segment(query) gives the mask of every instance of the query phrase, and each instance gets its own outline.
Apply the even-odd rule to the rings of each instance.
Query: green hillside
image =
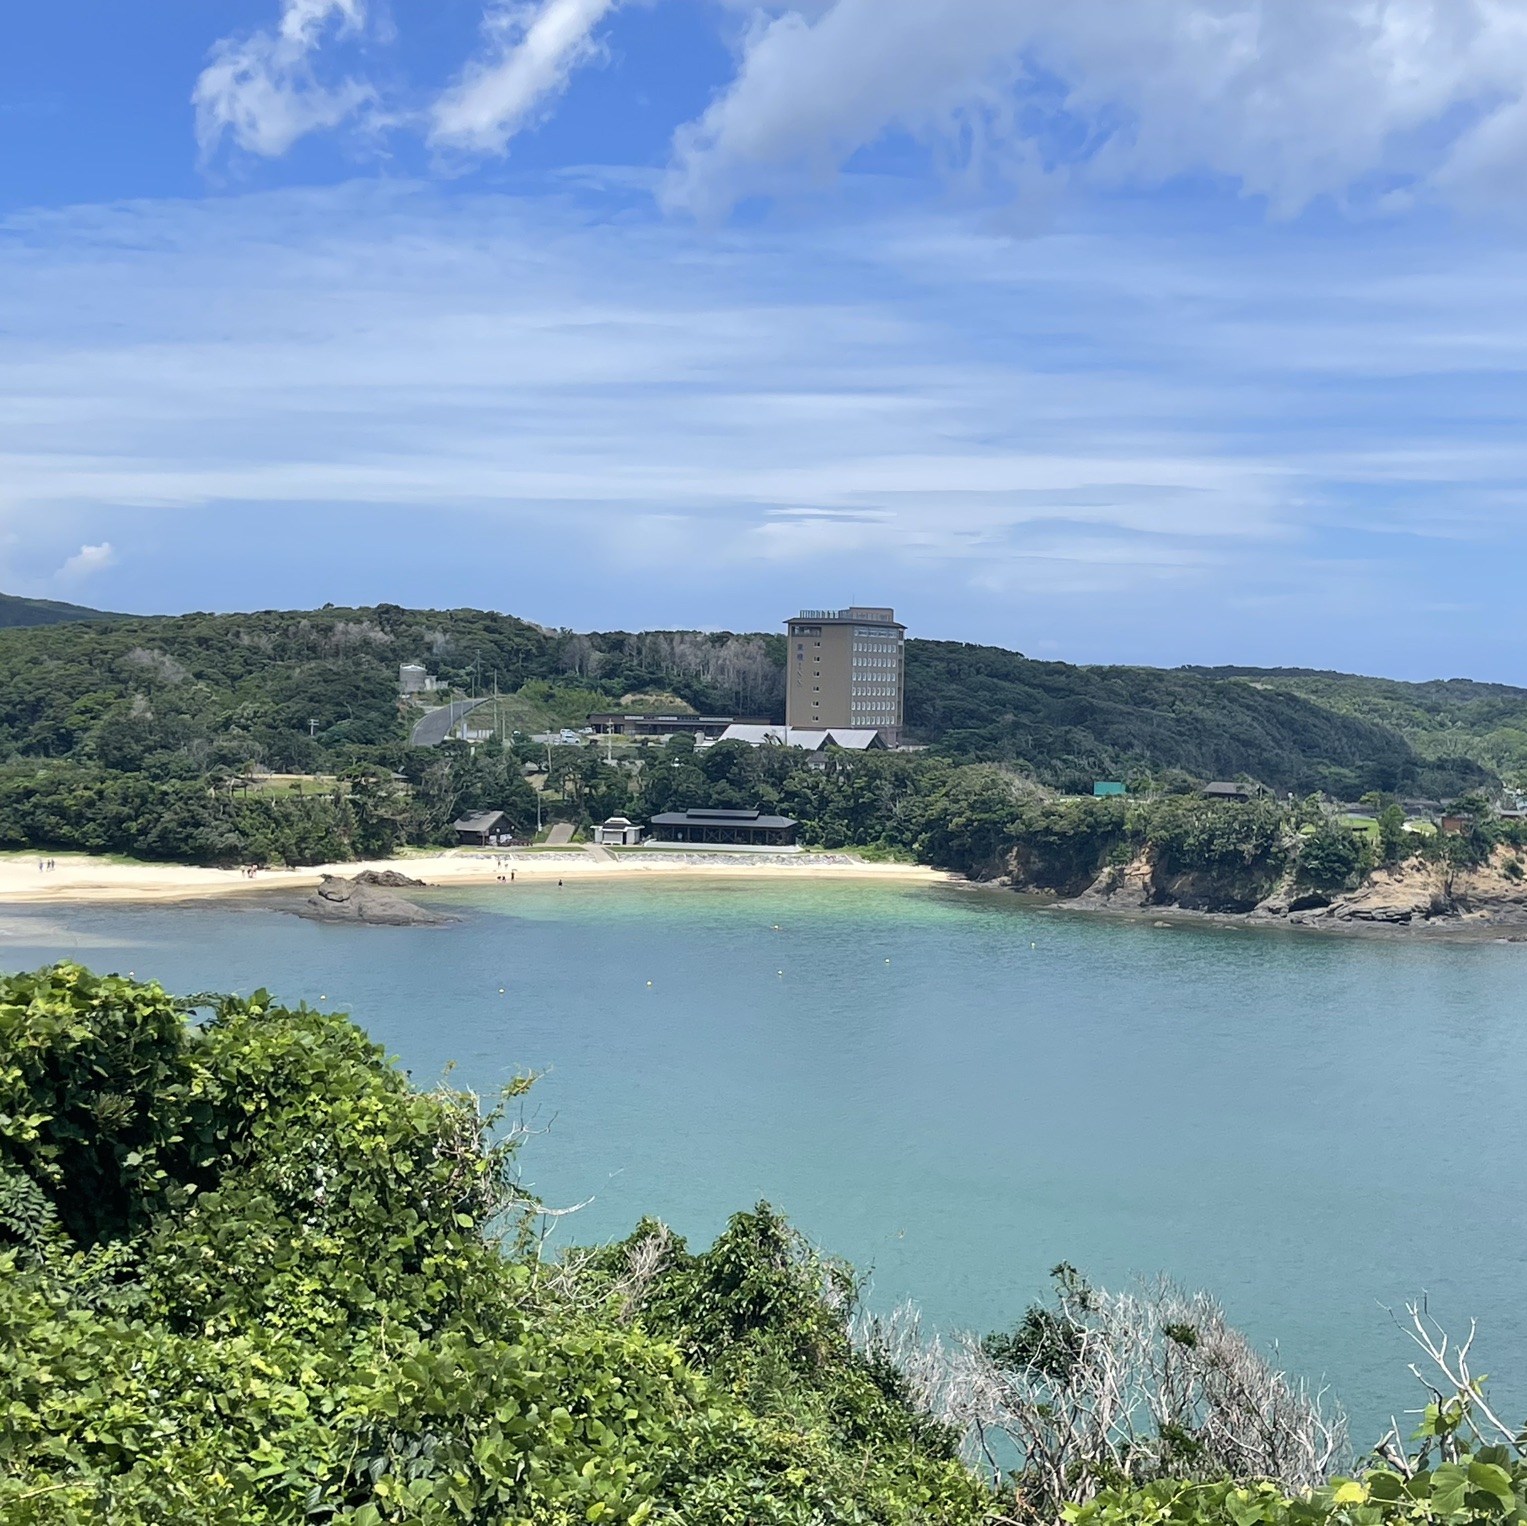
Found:
[[[408,726],[418,713],[397,698],[398,664],[420,661],[458,692],[506,694],[506,723],[524,728],[573,723],[629,694],[662,690],[703,711],[783,717],[783,642],[773,635],[549,631],[512,617],[476,610],[428,611],[382,605],[370,608],[114,619],[0,630],[0,758],[68,761],[111,771],[185,780],[254,763],[276,771],[327,772],[359,763],[406,767]],[[1349,800],[1374,789],[1439,799],[1490,785],[1527,758],[1527,692],[1488,685],[1407,685],[1328,674],[1078,666],[1033,660],[999,648],[915,639],[907,647],[907,722],[910,735],[953,762],[999,762],[1056,788],[1087,793],[1096,777],[1142,780],[1175,771],[1197,779],[1251,777],[1280,793],[1319,790]]]
[[[1212,676],[1232,677],[1265,691],[1301,696],[1339,714],[1352,716],[1389,728],[1404,737],[1422,758],[1430,760],[1469,759],[1499,774],[1514,789],[1527,790],[1527,688],[1457,679],[1410,683],[1317,670],[1220,668],[1185,670]]]
[[[116,617],[98,610],[63,602],[26,598],[0,593],[0,628],[41,626],[74,621],[90,621]]]
[[[1424,750],[1388,719],[1291,686],[1247,682],[1239,671],[1085,666],[1035,661],[1004,649],[948,642],[911,641],[907,648],[906,721],[913,732],[953,758],[1009,763],[1060,789],[1089,794],[1094,778],[1133,779],[1171,769],[1205,780],[1248,776],[1281,793],[1321,791],[1349,800],[1375,789],[1442,799],[1493,782],[1489,761],[1477,754]]]

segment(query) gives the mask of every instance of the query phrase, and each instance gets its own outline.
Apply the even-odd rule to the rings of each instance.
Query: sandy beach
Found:
[[[574,878],[628,878],[635,875],[871,879],[929,883],[948,882],[953,876],[917,865],[865,862],[849,852],[767,856],[752,853],[652,852],[613,854],[604,850],[575,847],[564,850],[496,853],[477,850],[451,850],[387,860],[330,864],[291,869],[242,870],[116,861],[70,853],[43,860],[36,855],[0,854],[0,904],[132,901],[177,901],[282,888],[312,888],[325,875],[353,876],[363,870],[395,870],[434,886],[488,884],[512,870],[517,879]],[[41,871],[39,862],[51,862],[55,867]]]

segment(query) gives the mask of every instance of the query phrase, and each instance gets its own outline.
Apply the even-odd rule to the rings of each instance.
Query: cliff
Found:
[[[1235,915],[1250,922],[1332,929],[1406,928],[1448,931],[1527,930],[1527,876],[1518,850],[1503,845],[1477,868],[1455,869],[1417,859],[1369,874],[1354,888],[1325,893],[1299,886],[1286,874],[1271,878],[1253,866],[1171,873],[1149,849],[1122,865],[1109,865],[1079,894],[1061,899],[1076,909],[1129,913],[1168,909]],[[1019,872],[1009,878],[1016,888],[1034,888]]]

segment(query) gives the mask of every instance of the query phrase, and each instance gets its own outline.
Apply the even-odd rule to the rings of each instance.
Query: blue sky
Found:
[[[1071,0],[524,0],[83,0],[8,16],[0,79],[0,588],[140,611],[341,603],[484,604],[557,625],[770,627],[799,605],[892,601],[915,633],[990,641],[1068,660],[1293,664],[1527,682],[1521,570],[1527,545],[1527,286],[1520,209],[1527,157],[1527,0]]]

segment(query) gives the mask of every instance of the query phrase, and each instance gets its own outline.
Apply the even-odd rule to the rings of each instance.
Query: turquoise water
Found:
[[[259,904],[8,910],[0,956],[13,969],[65,955],[191,990],[256,988],[347,1010],[426,1084],[454,1060],[456,1079],[489,1092],[518,1070],[543,1070],[526,1112],[538,1133],[522,1157],[527,1180],[553,1207],[593,1200],[558,1231],[581,1241],[621,1234],[644,1212],[703,1242],[738,1208],[768,1197],[822,1244],[872,1271],[874,1303],[915,1297],[936,1324],[988,1328],[1013,1321],[1063,1257],[1105,1284],[1160,1271],[1216,1291],[1234,1318],[1302,1374],[1326,1378],[1354,1415],[1354,1439],[1373,1440],[1389,1412],[1419,1403],[1407,1346],[1383,1310],[1422,1292],[1449,1325],[1480,1319],[1480,1367],[1519,1380],[1495,1385],[1516,1413],[1527,1409],[1527,1323],[1521,1301],[1527,1222],[1524,1200],[1527,947],[1360,941],[1202,927],[1160,928],[1032,908],[1010,894],[881,884],[682,881],[498,887],[430,894],[464,919],[444,929],[374,929],[315,926]]]

